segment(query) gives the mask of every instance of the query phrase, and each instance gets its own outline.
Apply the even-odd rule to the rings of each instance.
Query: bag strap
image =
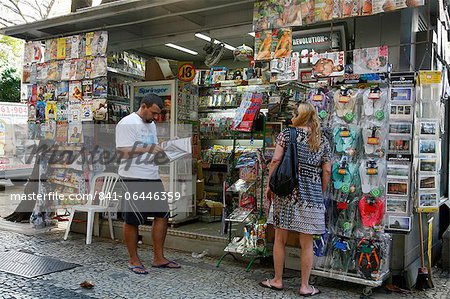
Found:
[[[297,131],[295,127],[289,127],[290,139],[290,143],[292,144],[296,144]]]

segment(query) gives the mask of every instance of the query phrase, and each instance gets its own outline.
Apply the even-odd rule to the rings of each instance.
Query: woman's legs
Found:
[[[287,241],[288,235],[288,231],[283,229],[275,228],[275,238],[274,242],[273,253],[274,267],[275,275],[273,279],[269,280],[269,284],[274,287],[281,288],[283,287],[283,280],[282,280],[285,261],[285,246]],[[261,282],[265,285],[267,285],[267,282]]]
[[[312,235],[300,233],[299,239],[300,237],[301,255],[301,283],[300,294],[309,294],[314,291],[309,284],[309,280],[311,271],[313,264],[314,253],[313,252],[313,237]]]

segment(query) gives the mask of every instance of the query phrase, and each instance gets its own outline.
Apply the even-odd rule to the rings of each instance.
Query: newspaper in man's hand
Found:
[[[192,154],[192,141],[190,137],[188,138],[174,139],[161,143],[161,146],[170,162],[177,160],[190,155]]]

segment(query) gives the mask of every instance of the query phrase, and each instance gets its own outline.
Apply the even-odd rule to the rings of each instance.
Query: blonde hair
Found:
[[[311,151],[316,152],[320,149],[321,137],[320,122],[316,110],[312,104],[305,102],[307,103],[300,103],[298,106],[298,115],[292,120],[293,126],[298,127],[306,126],[310,128],[310,136],[308,141]]]

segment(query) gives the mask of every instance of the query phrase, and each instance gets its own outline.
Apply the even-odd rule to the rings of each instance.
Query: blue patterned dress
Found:
[[[272,203],[268,219],[268,223],[273,224],[275,228],[279,228],[306,234],[319,235],[325,233],[325,208],[324,199],[322,191],[322,164],[331,161],[331,152],[328,140],[322,135],[319,151],[315,152],[310,151],[308,142],[309,132],[301,128],[297,128],[297,151],[299,163],[299,188],[295,188],[291,195],[280,197],[276,196]],[[285,128],[277,138],[277,144],[283,147],[290,142],[289,128]]]

